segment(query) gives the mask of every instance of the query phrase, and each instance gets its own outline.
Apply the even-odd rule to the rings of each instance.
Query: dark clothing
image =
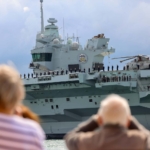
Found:
[[[129,129],[122,127],[124,126],[116,125],[106,125],[99,128],[98,124],[93,120],[95,119],[91,118],[89,120],[81,124],[75,129],[66,135],[65,138],[66,144],[69,150],[149,150],[150,146],[149,131],[142,126],[138,122],[135,118],[132,118],[131,125],[130,123]]]

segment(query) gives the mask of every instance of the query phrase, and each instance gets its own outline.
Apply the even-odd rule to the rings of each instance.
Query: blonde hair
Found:
[[[13,68],[9,66],[5,65],[0,65],[0,107],[4,109],[12,109],[23,99],[24,99],[25,94],[24,89],[24,87],[21,79],[20,78],[19,73]]]
[[[103,123],[104,124],[119,124],[124,126],[126,125],[128,120],[131,115],[131,113],[127,100],[122,97],[121,97],[117,95],[113,94],[111,95],[110,95],[104,99],[101,103],[100,107],[99,112],[98,112],[101,117],[102,117]]]

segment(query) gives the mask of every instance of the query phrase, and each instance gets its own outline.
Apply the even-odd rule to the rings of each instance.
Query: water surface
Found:
[[[67,150],[67,148],[66,148],[64,140],[47,140],[44,142],[45,150]]]

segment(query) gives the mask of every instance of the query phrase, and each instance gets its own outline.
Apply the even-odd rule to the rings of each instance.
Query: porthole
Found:
[[[66,98],[66,101],[70,101],[70,98]]]
[[[89,98],[89,102],[92,102],[94,100],[90,99]]]
[[[50,99],[50,102],[53,102],[53,99]]]

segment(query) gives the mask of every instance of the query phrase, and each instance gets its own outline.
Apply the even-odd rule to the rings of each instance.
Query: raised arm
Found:
[[[99,126],[96,120],[96,116],[92,116],[90,119],[82,123],[76,128],[70,132],[66,134],[64,138],[67,146],[69,150],[80,150],[81,146],[80,146],[82,139],[87,138],[91,138],[92,134],[90,133],[85,135],[84,133],[87,132],[93,131],[99,127]]]

